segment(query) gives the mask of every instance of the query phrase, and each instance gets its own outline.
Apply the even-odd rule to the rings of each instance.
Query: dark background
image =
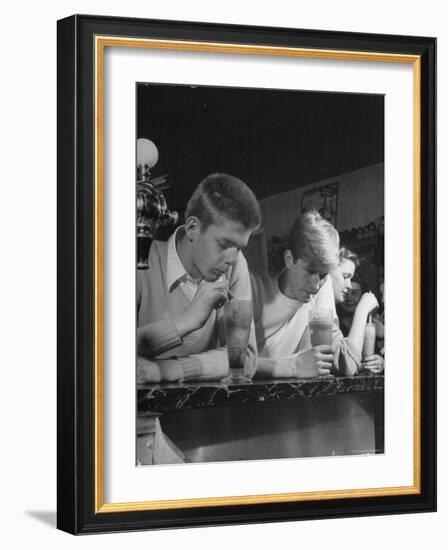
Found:
[[[384,99],[383,95],[213,87],[138,83],[137,88],[137,137],[152,139],[159,151],[159,159],[151,174],[153,178],[165,176],[163,191],[171,209],[182,211],[193,190],[206,175],[213,172],[227,172],[240,178],[252,188],[259,199],[327,178],[340,175],[384,160]]]

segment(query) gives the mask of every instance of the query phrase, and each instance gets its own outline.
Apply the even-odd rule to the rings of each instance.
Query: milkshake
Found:
[[[252,302],[249,300],[240,300],[232,298],[225,303],[223,307],[223,313],[227,352],[230,372],[229,376],[222,381],[227,384],[232,383],[250,383],[250,379],[244,375],[244,368],[250,330],[252,319]]]
[[[309,325],[311,340],[311,345],[314,347],[320,345],[332,345],[333,318],[332,311],[325,309],[317,309],[309,311]]]

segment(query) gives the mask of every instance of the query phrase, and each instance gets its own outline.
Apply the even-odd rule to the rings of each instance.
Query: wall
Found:
[[[448,35],[443,3],[438,0],[396,2],[381,0],[367,5],[356,0],[297,2],[278,0],[274,3],[228,1],[224,2],[167,0],[160,2],[97,0],[51,3],[16,0],[5,4],[2,11],[3,26],[0,41],[2,56],[2,79],[0,110],[2,143],[0,221],[2,247],[0,339],[1,388],[0,411],[2,421],[0,467],[0,515],[2,522],[0,537],[3,547],[13,550],[38,546],[48,550],[97,548],[104,544],[111,550],[139,545],[157,550],[173,548],[220,549],[253,547],[258,550],[285,547],[379,550],[398,546],[407,550],[427,548],[445,548],[448,516],[448,469],[444,466],[448,452],[448,399],[440,399],[439,407],[439,510],[438,514],[422,514],[314,521],[122,534],[75,538],[54,530],[56,461],[55,434],[56,419],[55,380],[56,323],[55,304],[56,270],[55,176],[56,126],[56,19],[75,13],[88,13],[128,16],[380,33],[439,36],[438,68],[439,102],[439,150],[444,153],[448,148]],[[444,213],[448,200],[448,166],[446,153],[439,155],[439,203],[442,208],[439,223],[440,239],[439,274],[446,273],[448,268],[446,238],[448,234],[448,217]],[[448,290],[445,284],[439,288],[440,336],[447,333]],[[446,355],[442,350],[438,381],[443,393],[448,385]],[[27,139],[26,155],[18,144]],[[26,255],[23,243],[29,243]]]
[[[340,231],[364,225],[378,217],[384,215],[384,163],[379,163],[371,166],[332,178],[318,181],[312,184],[266,198],[260,201],[263,217],[263,224],[268,237],[273,235],[282,238],[287,235],[296,216],[301,212],[302,196],[305,191],[339,180],[336,227]]]

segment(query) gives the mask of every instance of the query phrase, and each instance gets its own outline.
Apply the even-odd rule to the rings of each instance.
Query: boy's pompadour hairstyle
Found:
[[[305,262],[310,270],[316,272],[329,272],[338,264],[339,240],[339,234],[332,224],[326,220],[315,210],[311,210],[299,216],[295,221],[289,235],[288,243],[288,247],[292,254],[295,262],[298,258]]]
[[[261,214],[258,202],[253,192],[243,181],[231,175],[220,173],[208,175],[198,186],[186,206],[185,219],[194,216],[198,218],[201,224],[201,230],[205,229],[214,222],[218,222],[220,217],[240,223],[247,229],[253,230],[259,227],[261,223]]]

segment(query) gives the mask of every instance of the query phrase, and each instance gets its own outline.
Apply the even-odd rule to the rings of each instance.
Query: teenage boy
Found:
[[[185,224],[177,229],[167,242],[154,241],[150,250],[148,271],[137,271],[137,379],[138,383],[182,380],[201,380],[220,379],[228,373],[228,366],[221,307],[230,295],[234,299],[251,300],[250,279],[246,261],[241,251],[247,244],[252,231],[260,226],[261,220],[260,209],[254,194],[241,180],[226,174],[213,174],[206,177],[196,189],[186,207]],[[244,373],[251,377],[255,374],[257,355],[254,328],[252,323]]]
[[[315,211],[310,211],[297,218],[290,232],[287,249],[284,253],[284,267],[280,274],[251,274],[254,308],[254,318],[259,358],[256,376],[273,378],[286,377],[307,377],[324,376],[334,372],[345,374],[355,371],[361,359],[349,340],[343,338],[338,326],[332,285],[328,273],[338,264],[339,235],[335,228]],[[332,345],[322,345],[312,347],[308,322],[309,312],[314,309],[331,309],[333,320]]]

